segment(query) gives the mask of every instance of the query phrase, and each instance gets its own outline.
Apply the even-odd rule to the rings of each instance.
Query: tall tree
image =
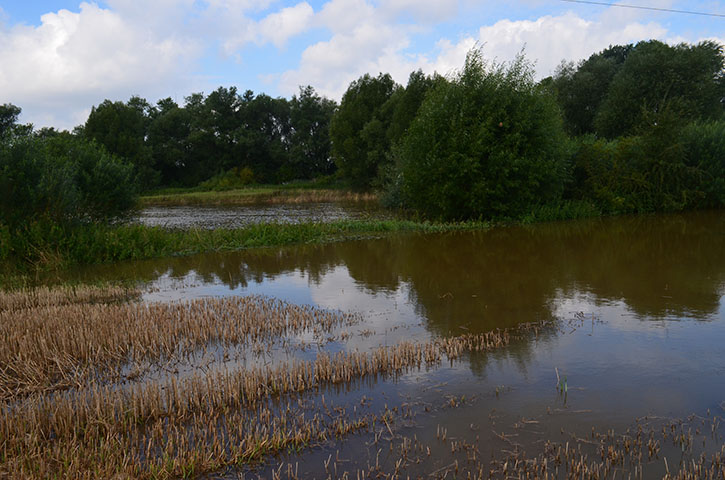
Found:
[[[335,102],[317,94],[312,86],[301,87],[298,95],[293,96],[290,102],[290,122],[291,130],[289,167],[292,171],[295,178],[308,179],[320,175],[326,175],[332,173],[335,169],[335,165],[330,156],[330,135],[329,131],[331,119],[337,106]]]
[[[553,84],[558,101],[562,108],[567,131],[573,135],[578,135],[595,132],[594,119],[602,102],[607,96],[611,82],[624,63],[632,49],[632,45],[624,46],[611,46],[603,51],[592,55],[577,66],[572,63],[562,63],[554,75]]]
[[[348,180],[354,188],[369,188],[378,175],[380,167],[387,162],[387,154],[390,145],[387,133],[392,115],[392,108],[382,108],[400,86],[395,83],[390,75],[381,73],[375,78],[367,74],[352,82],[343,96],[341,103],[332,120],[330,127],[333,158],[344,178]]]
[[[12,104],[4,104],[0,106],[0,138],[13,127],[16,123],[21,112],[21,108],[18,107]]]
[[[137,180],[143,189],[147,189],[159,183],[159,173],[153,169],[153,162],[150,149],[146,144],[147,131],[150,124],[149,114],[150,106],[145,100],[138,97],[133,97],[126,103],[106,100],[97,106],[93,107],[83,129],[83,133],[86,138],[94,140],[105,147],[108,151],[128,161],[134,166]]]
[[[725,61],[723,46],[709,40],[695,45],[681,44],[673,46],[654,40],[636,44],[612,80],[607,95],[596,114],[595,125],[597,133],[611,138],[630,133],[649,118],[656,118],[656,113],[669,109],[685,121],[714,119],[722,116],[721,100],[725,95],[724,69]]]

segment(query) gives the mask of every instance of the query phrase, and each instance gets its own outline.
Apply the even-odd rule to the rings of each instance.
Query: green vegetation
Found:
[[[99,263],[218,251],[308,243],[317,243],[373,236],[396,232],[412,232],[427,233],[482,229],[489,225],[483,222],[437,223],[403,220],[349,220],[328,223],[284,224],[257,224],[238,229],[193,230],[175,230],[137,225],[109,226],[97,224],[74,227],[40,222],[30,224],[24,230],[22,235],[12,235],[6,230],[0,232],[0,260],[11,263],[10,267],[22,269],[31,266],[41,269],[65,267],[75,264]]]
[[[0,198],[0,228],[21,233],[31,222],[41,220],[61,225],[70,224],[113,221],[126,216],[136,203],[136,188],[132,178],[132,166],[109,154],[97,145],[66,133],[47,136],[23,131],[14,131],[11,127],[0,139],[2,143],[0,150],[0,190],[3,194]]]
[[[508,64],[488,64],[478,48],[470,52],[463,70],[446,78],[413,72],[406,87],[398,86],[388,74],[366,75],[351,83],[339,107],[307,86],[289,100],[221,87],[207,96],[192,93],[181,107],[167,97],[155,105],[135,96],[125,103],[108,100],[93,108],[86,124],[69,133],[17,124],[20,108],[6,103],[0,111],[0,259],[17,264],[46,266],[108,261],[215,250],[321,241],[391,231],[432,231],[482,227],[482,223],[342,222],[326,225],[270,225],[218,231],[171,231],[113,224],[132,213],[139,191],[148,191],[140,205],[160,205],[286,203],[377,200],[424,218],[440,221],[498,220],[527,222],[611,214],[724,207],[725,196],[725,57],[722,46],[712,42],[673,46],[653,41],[609,48],[576,65],[564,63],[555,76],[535,83],[532,68],[521,55]]]
[[[520,55],[511,65],[486,65],[479,49],[468,54],[464,69],[455,77],[446,82],[441,82],[429,93],[396,152],[398,163],[398,176],[392,188],[398,189],[401,203],[432,218],[451,219],[519,217],[538,204],[556,201],[562,194],[566,172],[566,140],[556,104],[533,80],[533,70]]]

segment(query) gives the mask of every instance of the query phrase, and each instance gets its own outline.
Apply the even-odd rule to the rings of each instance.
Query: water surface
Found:
[[[532,453],[542,448],[542,439],[561,441],[563,432],[584,436],[591,429],[625,431],[643,417],[668,420],[725,413],[725,212],[704,212],[691,214],[630,217],[495,228],[487,231],[429,235],[411,234],[312,246],[196,256],[92,268],[74,273],[85,279],[111,278],[139,279],[145,283],[147,301],[169,301],[209,296],[263,294],[294,302],[359,312],[365,317],[346,342],[334,341],[323,348],[368,349],[405,340],[420,341],[508,327],[527,322],[557,320],[559,327],[492,353],[469,356],[466,360],[341,392],[333,397],[342,404],[355,405],[364,396],[374,398],[377,406],[393,404],[441,405],[451,396],[468,398],[458,409],[420,409],[413,424],[400,423],[396,431],[435,443],[437,427],[445,424],[461,438],[477,439],[480,450],[495,455],[508,448],[497,432],[520,436],[518,443]],[[357,451],[375,451],[368,438],[355,438],[298,456],[309,476],[324,476],[321,462],[336,450],[348,451],[354,465]],[[644,478],[659,478],[665,471],[661,459],[650,462]],[[535,433],[518,430],[522,417],[535,422]],[[557,372],[567,380],[565,397],[557,390]],[[708,452],[723,445],[720,436],[701,447]],[[443,448],[439,464],[451,462]]]
[[[133,221],[150,226],[161,226],[171,228],[238,228],[253,224],[275,222],[280,223],[331,222],[340,220],[368,218],[372,216],[379,217],[383,215],[378,208],[362,203],[331,203],[310,203],[269,205],[265,204],[238,206],[156,206],[144,208]]]

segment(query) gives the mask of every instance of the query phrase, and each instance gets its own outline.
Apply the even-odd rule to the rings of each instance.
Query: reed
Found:
[[[210,299],[167,305],[62,305],[3,312],[0,324],[23,321],[26,327],[23,335],[16,334],[1,362],[6,399],[0,404],[0,476],[31,478],[93,478],[123,475],[133,478],[167,478],[192,475],[230,465],[246,464],[289,447],[297,448],[364,429],[376,421],[375,416],[350,416],[343,410],[321,416],[319,408],[305,411],[295,399],[307,392],[317,392],[336,385],[348,385],[360,380],[399,375],[414,369],[434,367],[445,359],[453,361],[472,351],[486,351],[506,346],[518,333],[498,331],[419,343],[406,342],[363,352],[318,353],[316,360],[193,375],[187,378],[148,382],[120,388],[93,378],[65,392],[49,391],[60,387],[56,384],[44,385],[25,367],[30,380],[21,381],[17,371],[30,364],[44,379],[68,372],[67,365],[91,367],[107,362],[112,366],[125,357],[163,355],[198,348],[209,342],[237,342],[251,336],[268,338],[292,330],[315,328],[324,330],[342,322],[356,321],[356,317],[257,297],[234,299]],[[9,339],[17,324],[1,333]],[[42,363],[42,354],[53,360]]]
[[[204,299],[170,304],[148,304],[140,303],[108,304],[72,303],[80,298],[93,299],[108,293],[121,294],[125,291],[66,290],[52,291],[42,290],[7,294],[8,305],[33,307],[0,310],[0,338],[4,342],[0,354],[0,399],[30,394],[77,387],[92,380],[105,381],[118,381],[124,368],[138,369],[139,365],[187,356],[209,345],[227,347],[260,343],[267,345],[284,336],[310,330],[318,338],[340,325],[353,325],[360,320],[359,315],[292,304],[259,296]],[[64,299],[58,295],[69,294]]]
[[[89,285],[62,285],[53,287],[43,286],[29,288],[25,287],[15,290],[0,290],[0,311],[29,309],[43,307],[77,304],[123,302],[137,297],[140,293],[138,289],[126,286],[110,285],[93,286]]]
[[[370,203],[377,202],[378,196],[374,193],[364,193],[333,189],[290,189],[268,188],[251,188],[226,191],[215,191],[156,194],[141,197],[139,201],[142,207],[153,206],[180,206],[199,205],[222,206],[239,206],[269,204],[289,204],[345,202],[350,203],[366,202]]]

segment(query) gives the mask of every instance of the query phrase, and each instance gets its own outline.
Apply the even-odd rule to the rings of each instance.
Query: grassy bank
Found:
[[[372,193],[360,193],[336,189],[285,188],[278,186],[257,186],[247,188],[223,191],[164,191],[151,194],[140,197],[139,201],[140,207],[157,206],[176,206],[199,205],[222,206],[234,206],[260,204],[292,204],[330,202],[371,202],[377,200],[377,195]]]
[[[217,251],[228,251],[262,247],[272,247],[296,244],[318,243],[374,236],[397,232],[422,232],[427,233],[483,229],[490,225],[485,222],[436,223],[402,220],[344,220],[330,223],[280,224],[259,224],[237,229],[193,230],[175,230],[137,225],[113,226],[91,225],[73,228],[39,223],[30,225],[20,234],[11,234],[7,231],[0,231],[0,259],[6,268],[40,270],[66,267],[79,264],[105,263],[126,260],[134,260]]]

